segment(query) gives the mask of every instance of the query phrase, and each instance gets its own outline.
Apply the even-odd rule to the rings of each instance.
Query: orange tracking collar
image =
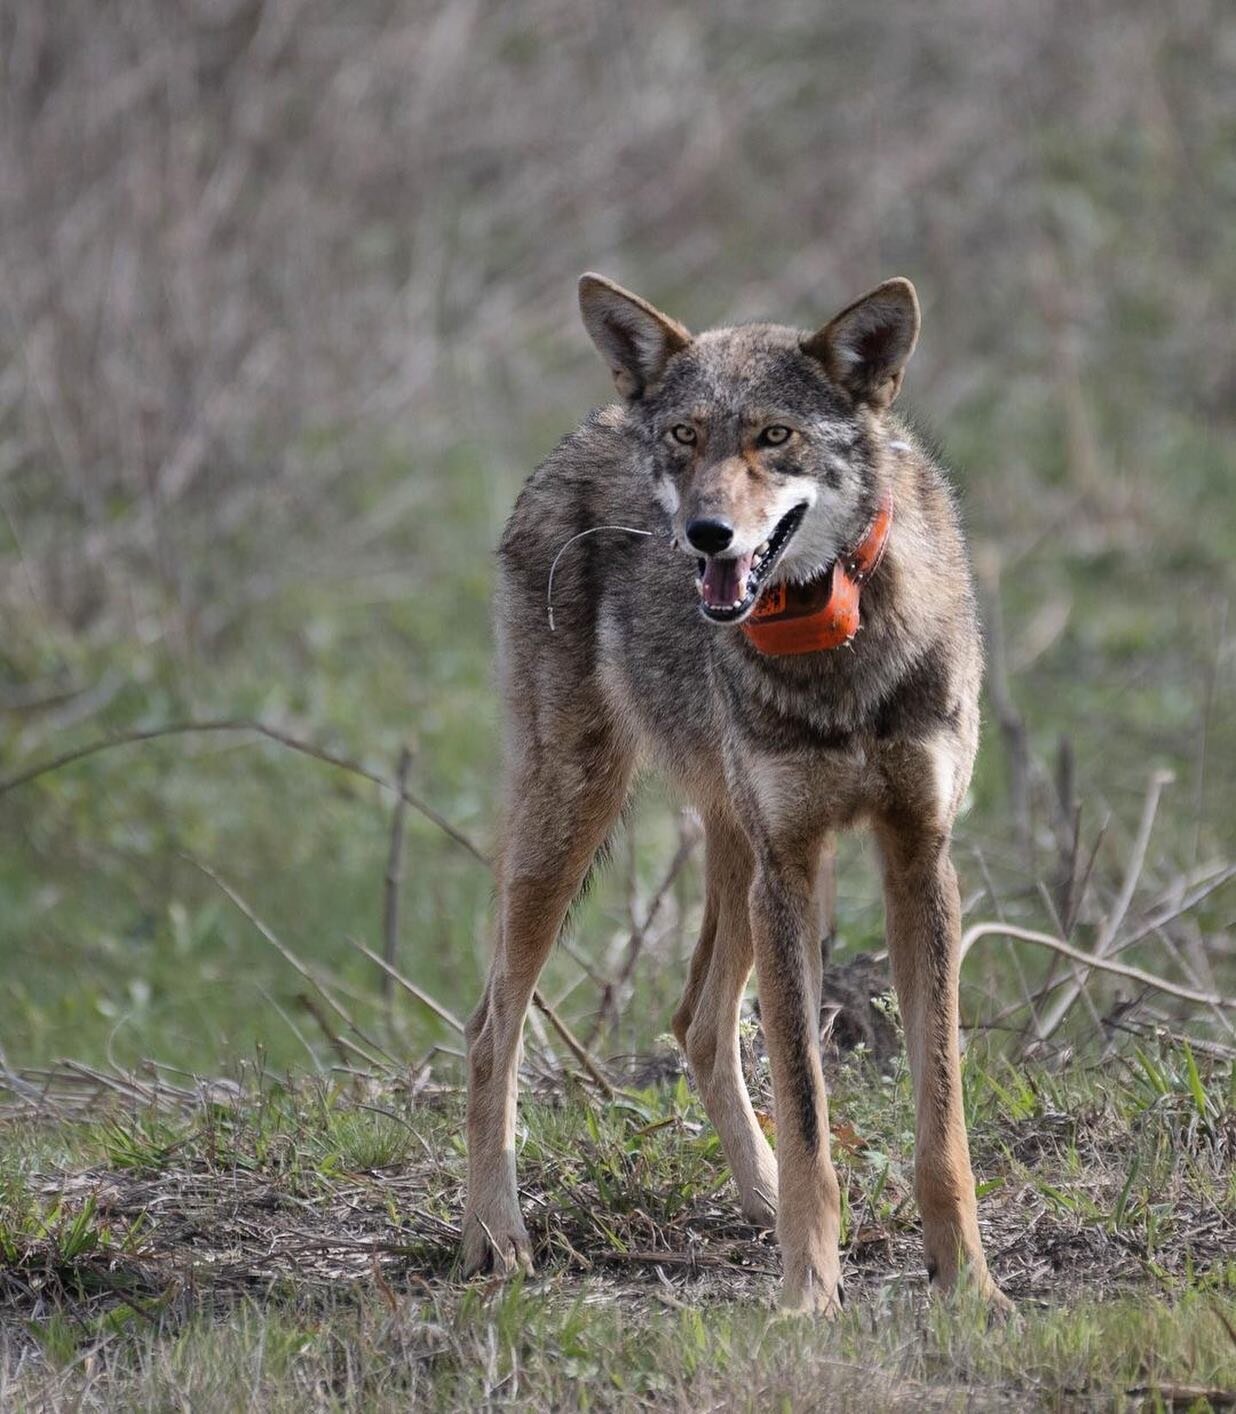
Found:
[[[885,496],[867,532],[854,550],[838,558],[821,576],[804,584],[775,584],[764,591],[750,616],[740,627],[761,654],[774,655],[794,655],[836,648],[850,642],[860,627],[859,594],[877,568],[885,551],[892,518],[892,493]]]

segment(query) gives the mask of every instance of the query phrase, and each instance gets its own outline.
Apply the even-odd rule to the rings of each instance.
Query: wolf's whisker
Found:
[[[546,604],[549,628],[551,632],[555,631],[554,609],[552,600],[553,582],[557,566],[562,556],[570,546],[580,539],[602,531],[619,531],[645,537],[653,537],[656,532],[622,525],[601,525],[586,529],[572,536],[560,547],[551,564],[548,578]]]

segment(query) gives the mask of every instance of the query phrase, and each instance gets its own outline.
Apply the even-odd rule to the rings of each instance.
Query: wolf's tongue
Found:
[[[751,552],[737,557],[725,559],[711,558],[706,561],[700,588],[702,599],[710,607],[727,608],[742,601],[746,594],[746,583],[753,556]]]

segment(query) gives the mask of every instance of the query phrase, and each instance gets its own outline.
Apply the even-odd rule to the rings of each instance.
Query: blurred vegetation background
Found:
[[[971,918],[1002,918],[1092,944],[1118,905],[1152,772],[1170,769],[1128,913],[1146,931],[1124,960],[1230,991],[1233,889],[1212,888],[1236,850],[1232,631],[1236,279],[1236,10],[1216,0],[771,4],[397,3],[392,0],[130,0],[112,5],[0,0],[0,779],[103,736],[188,720],[252,717],[391,779],[408,744],[408,788],[485,847],[492,838],[498,761],[488,611],[493,546],[522,477],[609,387],[575,314],[574,279],[586,267],[608,272],[696,327],[763,316],[810,327],[891,273],[916,281],[925,327],[906,393],[955,470],[984,590],[998,689],[956,855]],[[381,949],[392,810],[389,792],[253,734],[219,732],[123,745],[0,793],[0,1041],[13,1067],[66,1055],[131,1067],[148,1056],[195,1071],[327,1057],[297,973],[187,855],[204,862],[363,1018],[383,1022],[376,970],[348,940]],[[698,858],[661,887],[684,827],[673,802],[651,784],[543,990],[585,1036],[636,932],[644,955],[595,1045],[604,1054],[645,1049],[666,1028],[699,911]],[[421,815],[408,813],[397,965],[457,1014],[473,1005],[490,948],[490,883],[484,867]],[[1018,1047],[1046,953],[984,941],[966,964],[965,1017]],[[865,846],[850,842],[839,861],[838,957],[881,947],[882,914]],[[1072,1024],[1074,1044],[1165,1018],[1163,999],[1108,980]],[[397,998],[388,1043],[410,1059],[459,1039],[427,1010]]]

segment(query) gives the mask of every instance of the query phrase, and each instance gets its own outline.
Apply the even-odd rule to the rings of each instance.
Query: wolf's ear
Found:
[[[834,381],[848,390],[854,398],[882,409],[892,403],[900,388],[906,364],[915,348],[920,325],[919,304],[911,281],[896,277],[881,284],[834,317],[830,322],[803,342],[803,350],[821,361]]]
[[[647,388],[659,380],[669,359],[692,341],[689,331],[642,299],[602,276],[587,272],[579,280],[579,302],[583,321],[588,333],[612,372],[619,395],[629,400],[638,400]]]

